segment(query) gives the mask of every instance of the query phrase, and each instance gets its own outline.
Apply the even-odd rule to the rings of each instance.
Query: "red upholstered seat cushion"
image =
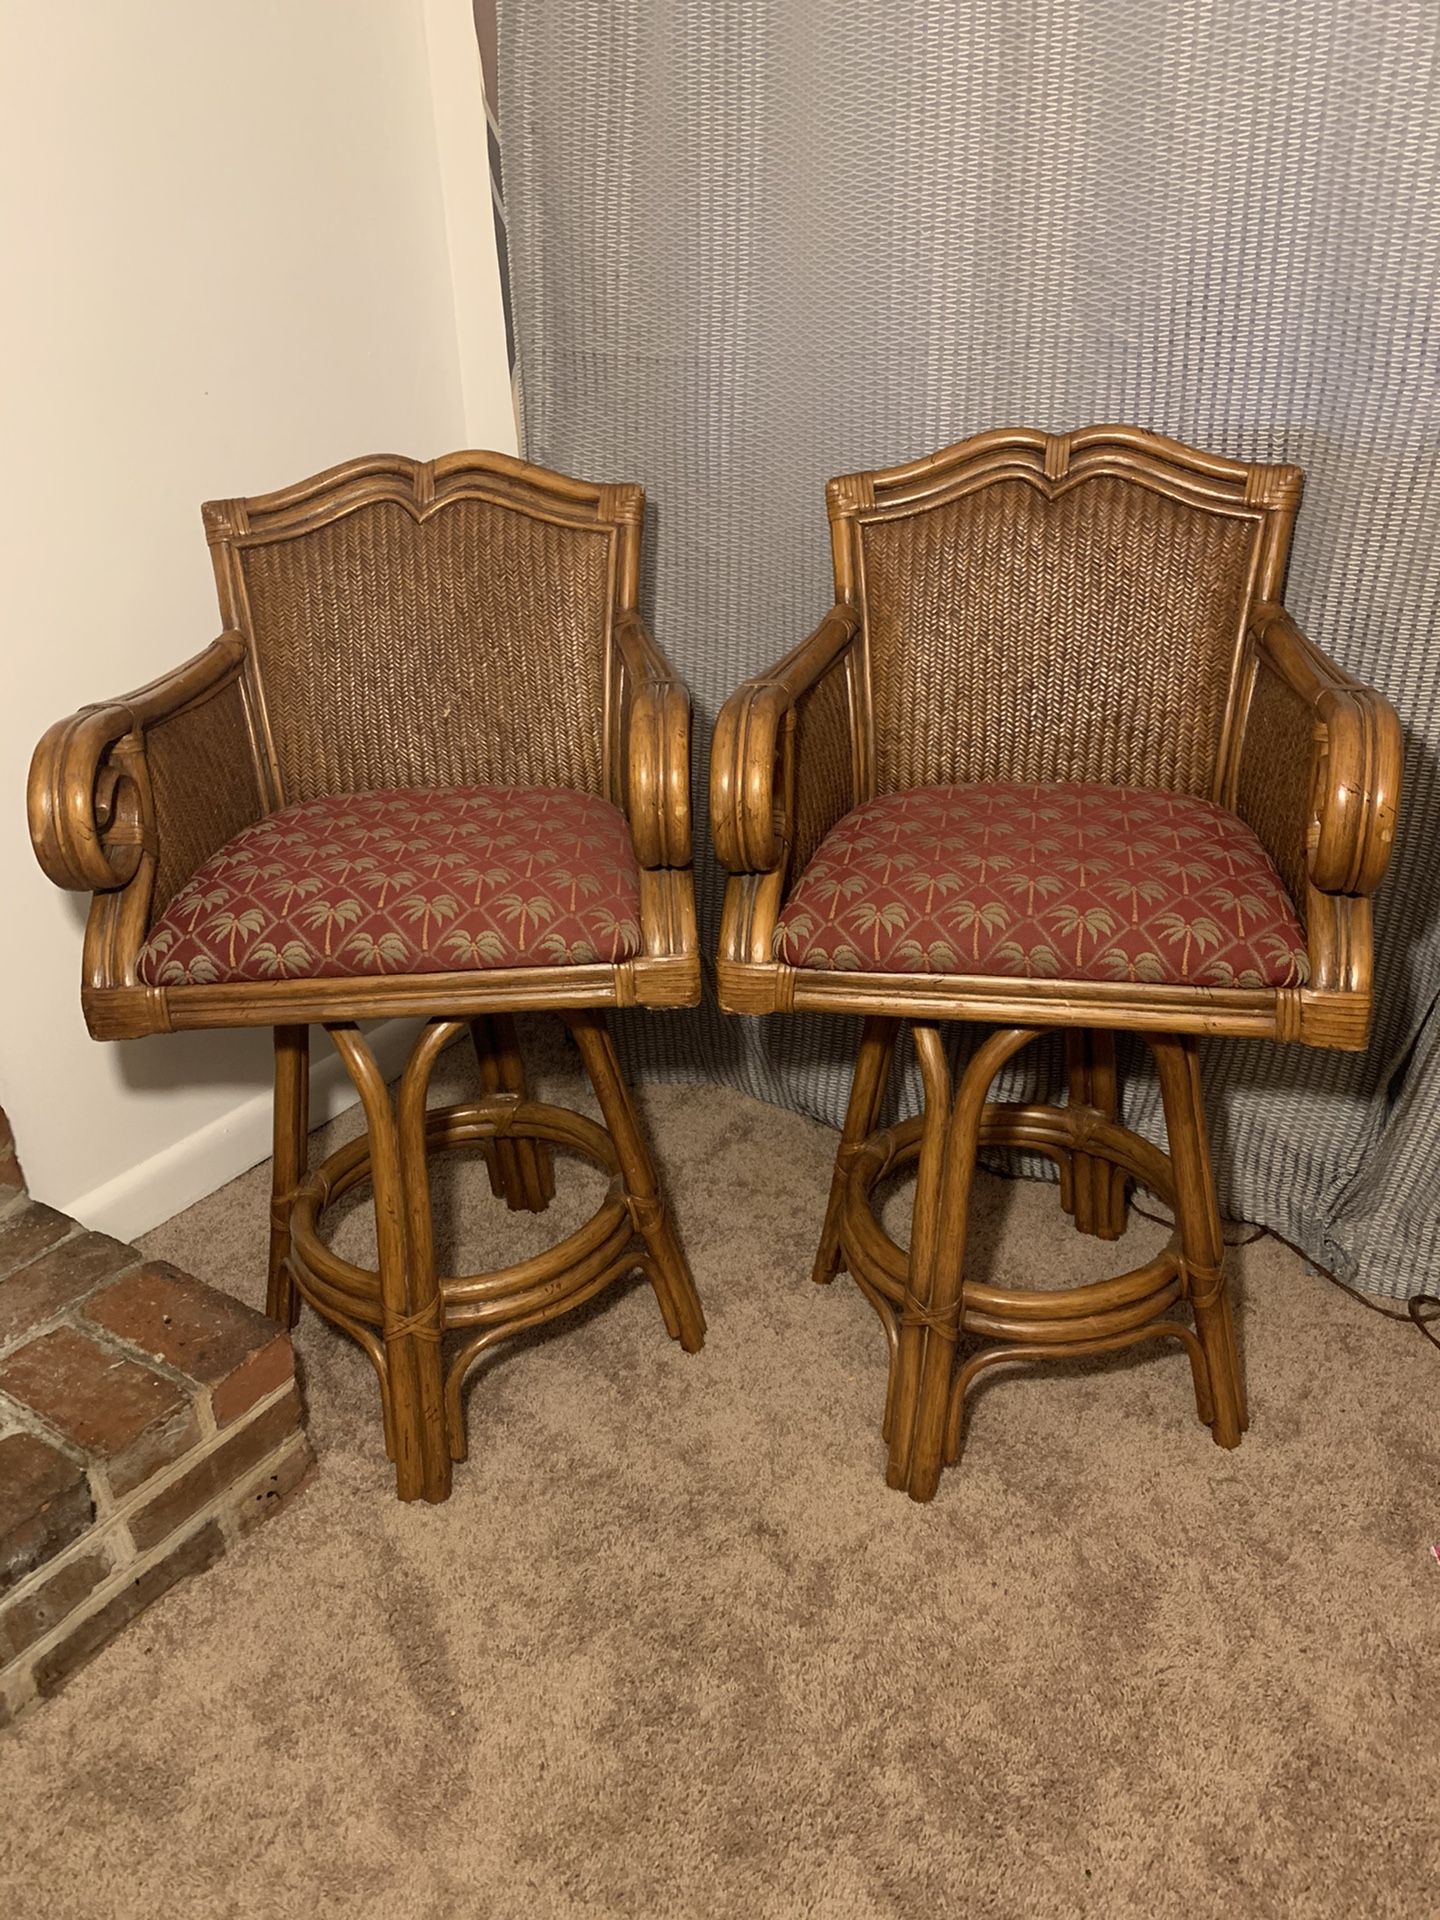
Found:
[[[167,986],[227,981],[432,973],[620,961],[641,951],[638,871],[626,819],[609,801],[566,789],[466,788],[381,791],[323,798],[282,809],[242,831],[210,858],[168,904],[141,949],[139,976],[147,984]]]
[[[878,797],[852,810],[829,834],[802,875],[777,927],[776,952],[790,966],[814,969],[1164,983],[1230,988],[1299,985],[1309,977],[1305,938],[1279,876],[1252,831],[1234,814],[1208,801],[1168,792],[1074,783],[1038,787],[993,783],[920,789]]]

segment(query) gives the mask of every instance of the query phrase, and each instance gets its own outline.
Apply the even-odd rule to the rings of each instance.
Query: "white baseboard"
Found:
[[[60,1207],[88,1228],[129,1242],[176,1215],[272,1154],[272,1099],[268,1088],[245,1099],[231,1111],[122,1174]],[[311,1125],[320,1126],[354,1104],[358,1096],[337,1054],[316,1054],[311,1075]],[[403,1067],[421,1023],[397,1018],[376,1026],[367,1036],[386,1078],[393,1078]]]

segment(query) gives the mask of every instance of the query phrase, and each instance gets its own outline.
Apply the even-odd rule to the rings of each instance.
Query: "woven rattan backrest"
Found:
[[[151,920],[158,917],[188,877],[230,838],[255,819],[259,801],[256,766],[251,756],[234,752],[234,742],[248,738],[244,698],[239,680],[232,677],[213,694],[171,717],[150,722],[145,729],[146,758],[157,817],[164,824],[159,839],[155,885],[150,901]]]
[[[209,504],[204,510],[225,621],[247,637],[252,651],[251,685],[274,806],[332,793],[396,786],[563,785],[605,794],[612,625],[617,607],[633,605],[643,495],[637,487],[592,487],[493,453],[461,453],[428,464],[389,456],[357,461],[271,495]]]
[[[834,480],[829,491],[839,594],[859,601],[865,614],[862,715],[871,792],[984,780],[1094,780],[1224,797],[1232,773],[1246,621],[1257,595],[1278,592],[1301,482],[1299,470],[1222,461],[1137,430],[1097,427],[1059,438],[1032,432],[988,433],[909,466]]]

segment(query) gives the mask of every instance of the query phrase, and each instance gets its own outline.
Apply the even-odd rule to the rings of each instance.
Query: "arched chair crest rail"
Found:
[[[32,837],[41,866],[58,885],[90,893],[81,997],[90,1032],[103,1040],[222,1025],[274,1027],[276,1102],[269,1311],[292,1322],[301,1296],[357,1339],[375,1364],[400,1497],[443,1500],[466,1443],[460,1399],[466,1372],[494,1343],[564,1312],[638,1266],[650,1277],[669,1333],[695,1351],[705,1321],[605,1026],[609,1006],[692,1006],[700,993],[691,868],[688,698],[636,611],[644,492],[636,485],[590,485],[496,453],[461,452],[427,463],[389,455],[353,461],[278,492],[203,508],[225,631],[198,657],[137,692],[87,708],[49,730],[34,755],[29,792]],[[552,1148],[559,1145],[597,1162],[611,1180],[598,1214],[559,1246],[503,1271],[446,1278],[435,1271],[427,1153],[461,1144],[484,1153],[494,1189],[511,1207],[542,1211],[553,1194]],[[605,1124],[530,1099],[513,1016],[549,1008],[570,1023]],[[324,1026],[361,1095],[368,1132],[314,1169],[306,1164],[309,1027]],[[373,1186],[379,1254],[376,1272],[340,1260],[317,1230],[325,1206],[362,1180]],[[468,1024],[479,1060],[475,1101],[427,1113],[426,1092],[439,1048]],[[426,1022],[393,1100],[359,1022],[408,1014]]]
[[[1297,467],[1234,462],[1128,426],[1069,432],[991,431],[904,466],[835,478],[827,488],[836,602],[806,641],[730,697],[718,721],[711,773],[713,840],[728,875],[716,967],[721,1006],[738,1014],[820,1010],[861,1015],[865,1022],[816,1265],[820,1282],[846,1266],[882,1317],[892,1354],[885,1418],[890,1482],[925,1500],[959,1449],[964,1394],[976,1375],[1006,1359],[1095,1353],[1174,1336],[1190,1353],[1199,1413],[1222,1445],[1235,1446],[1246,1422],[1197,1069],[1199,1035],[1236,1035],[1358,1050],[1369,1034],[1372,982],[1371,897],[1385,873],[1395,827],[1403,742],[1390,704],[1323,656],[1286,613],[1281,594],[1303,477]],[[966,1209],[980,1145],[1024,1146],[1059,1163],[1062,1201],[1080,1230],[1113,1239],[1124,1230],[1126,1184],[1137,1180],[1175,1207],[1176,1231],[1166,1252],[1132,1272],[1082,1289],[998,1292],[965,1275]],[[1067,1032],[1069,1104],[1021,1107],[990,1102],[989,1085],[1005,1060],[1050,1027]],[[1167,1156],[1118,1125],[1115,1032],[1137,1032],[1156,1056],[1170,1144]],[[925,1095],[920,1119],[876,1130],[900,1024],[913,1026]],[[875,1181],[908,1160],[919,1164],[909,1253],[885,1236],[868,1204]],[[995,1027],[954,1085],[940,1025],[957,1019]]]

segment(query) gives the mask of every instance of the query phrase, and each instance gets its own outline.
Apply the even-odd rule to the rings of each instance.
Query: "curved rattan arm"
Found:
[[[1258,673],[1272,672],[1292,695],[1293,718],[1282,728],[1273,717],[1268,728],[1260,724],[1260,709],[1253,705],[1244,743],[1245,758],[1299,751],[1298,728],[1308,722],[1311,758],[1309,812],[1305,824],[1305,869],[1310,884],[1321,894],[1366,896],[1376,891],[1385,874],[1393,844],[1403,762],[1403,736],[1396,711],[1384,697],[1337,666],[1306,637],[1282,606],[1261,602],[1250,626]],[[1266,737],[1283,731],[1292,738]]]
[[[711,823],[716,850],[721,863],[733,873],[770,873],[783,867],[793,832],[793,805],[785,763],[785,725],[797,703],[850,646],[860,629],[860,610],[846,603],[834,606],[811,635],[772,669],[742,684],[727,700],[717,721],[711,760]]]
[[[678,678],[638,614],[627,612],[618,619],[614,635],[623,670],[621,678],[625,708],[621,729],[625,806],[638,862],[645,869],[689,867],[692,856],[690,773],[690,695],[685,683]]]
[[[247,650],[242,636],[229,631],[178,669],[117,700],[90,706],[50,727],[38,745],[31,762],[27,794],[31,838],[40,865],[55,885],[78,891],[106,892],[125,887],[136,875],[144,852],[156,853],[157,825],[144,744],[145,727],[181,712],[224,679],[233,677]],[[247,736],[236,740],[236,752],[248,759],[252,750]]]

